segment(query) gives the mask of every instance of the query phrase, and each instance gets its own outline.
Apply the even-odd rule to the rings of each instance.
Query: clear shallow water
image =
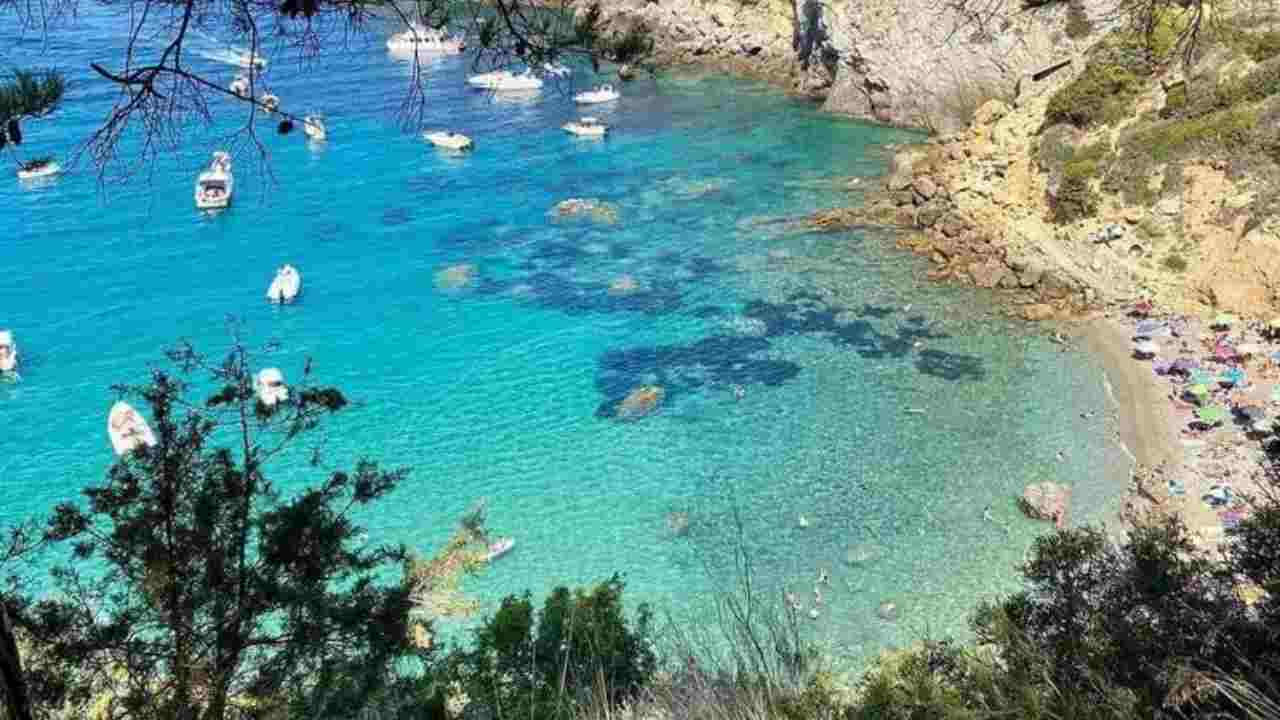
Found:
[[[213,217],[193,210],[190,185],[212,150],[226,146],[238,116],[191,134],[182,152],[161,157],[148,176],[102,186],[87,168],[38,187],[0,181],[0,325],[16,331],[23,359],[21,383],[0,386],[1,511],[6,519],[42,512],[103,475],[112,458],[103,430],[112,382],[139,382],[179,337],[216,352],[228,343],[228,316],[255,346],[278,340],[280,349],[261,359],[295,376],[310,356],[322,380],[342,387],[358,404],[331,426],[324,455],[335,466],[366,456],[414,470],[396,497],[365,516],[371,541],[399,541],[429,553],[476,498],[488,498],[493,529],[518,538],[517,550],[467,585],[491,610],[503,594],[626,574],[633,598],[696,614],[728,572],[736,506],[761,587],[798,590],[807,609],[818,568],[829,568],[834,582],[814,630],[837,654],[859,658],[883,646],[961,630],[977,596],[1016,588],[1015,565],[1040,526],[1021,520],[1011,500],[1028,481],[1073,479],[1083,518],[1115,496],[1107,429],[1078,415],[1106,406],[1098,367],[994,316],[982,294],[924,283],[920,262],[871,235],[802,233],[778,220],[849,202],[827,179],[880,173],[885,143],[910,139],[905,134],[823,116],[762,86],[713,76],[677,76],[627,85],[623,102],[591,111],[616,129],[604,143],[572,139],[557,128],[576,112],[563,93],[506,102],[464,88],[465,59],[446,59],[429,65],[429,126],[447,126],[477,138],[478,150],[462,157],[441,154],[397,126],[395,115],[410,71],[374,38],[316,62],[273,56],[267,80],[288,108],[327,114],[331,140],[319,146],[261,129],[270,160],[265,169],[243,141],[236,143],[236,205]],[[6,61],[20,66],[58,64],[74,82],[66,107],[56,118],[28,126],[27,154],[68,154],[106,110],[109,99],[85,68],[124,35],[120,21],[92,14],[49,40],[0,37]],[[661,413],[628,425],[597,416],[636,385],[655,383],[667,389]],[[618,223],[554,222],[547,209],[568,197],[596,197],[617,205]],[[302,301],[280,309],[262,300],[275,267],[294,263],[305,277]],[[440,290],[435,274],[457,262],[475,265],[478,280],[465,290]],[[689,512],[689,537],[675,539],[665,525],[668,512]],[[273,478],[296,488],[315,476],[283,465]],[[609,294],[607,285],[625,274],[639,282],[634,295]],[[886,598],[900,606],[899,622],[880,622],[874,610]]]

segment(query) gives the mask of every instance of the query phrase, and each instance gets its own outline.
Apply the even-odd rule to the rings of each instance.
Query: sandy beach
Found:
[[[1257,332],[1243,327],[1230,334],[1211,332],[1205,322],[1192,318],[1181,338],[1162,340],[1161,353],[1154,359],[1138,359],[1134,353],[1135,319],[1121,315],[1099,315],[1081,322],[1073,331],[1073,339],[1081,349],[1094,355],[1102,363],[1117,417],[1118,439],[1134,462],[1129,486],[1119,516],[1122,527],[1171,515],[1181,518],[1205,549],[1213,550],[1224,536],[1224,525],[1249,512],[1246,498],[1257,491],[1262,478],[1263,451],[1259,439],[1237,418],[1209,427],[1195,430],[1196,406],[1181,399],[1188,385],[1178,376],[1157,374],[1154,362],[1180,360],[1211,363],[1212,343],[1228,335],[1235,341],[1253,341]],[[1277,384],[1274,368],[1264,360],[1239,359],[1221,367],[1238,366],[1250,375],[1243,387],[1215,390],[1210,402],[1236,408],[1260,396],[1271,397]],[[1221,502],[1211,496],[1223,486],[1230,488],[1231,498]]]

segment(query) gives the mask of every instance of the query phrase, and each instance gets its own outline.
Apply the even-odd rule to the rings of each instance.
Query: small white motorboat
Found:
[[[416,23],[413,23],[408,29],[392,35],[386,42],[387,48],[392,51],[406,51],[422,53],[443,54],[459,54],[465,49],[465,42],[460,38],[449,36],[445,32]]]
[[[286,264],[278,270],[266,293],[267,299],[272,302],[279,303],[288,303],[295,299],[300,292],[301,282],[300,274],[292,265]]]
[[[194,195],[196,207],[202,210],[219,209],[228,207],[232,198],[234,182],[231,170],[231,160],[229,154],[222,151],[214,152],[209,168],[198,176],[195,187]]]
[[[287,400],[289,395],[282,371],[277,368],[266,368],[257,373],[255,380],[255,392],[258,398],[266,407],[271,408]]]
[[[279,108],[280,102],[279,97],[271,93],[266,93],[261,96],[260,102],[262,106],[267,112],[272,113],[276,112]]]
[[[559,77],[566,77],[572,74],[572,70],[568,67],[558,63],[543,63],[543,69],[547,74]]]
[[[18,350],[12,332],[8,330],[0,330],[0,373],[11,373],[16,372],[18,360]]]
[[[242,98],[249,97],[250,91],[250,81],[248,77],[244,75],[237,75],[229,85],[228,88],[232,93]]]
[[[303,128],[305,133],[308,138],[314,141],[323,141],[327,139],[327,131],[326,126],[322,117],[315,114],[305,116],[303,123]]]
[[[17,175],[20,180],[32,180],[51,176],[55,175],[61,171],[61,165],[51,158],[46,158],[29,161],[25,163],[20,163],[17,171]]]
[[[474,87],[495,91],[524,91],[541,89],[544,82],[529,70],[518,74],[505,70],[501,70],[468,77],[467,82]]]
[[[247,69],[260,69],[265,67],[267,62],[264,56],[259,53],[252,53],[248,51],[231,51],[231,58],[235,64]]]
[[[117,401],[111,408],[108,418],[108,431],[113,448],[117,455],[122,456],[142,446],[154,446],[157,442],[153,432],[144,419],[127,403],[123,401]]]
[[[485,559],[486,562],[491,562],[503,556],[508,553],[514,548],[515,542],[514,538],[501,538],[489,544]]]
[[[472,139],[465,135],[448,131],[429,131],[423,133],[423,138],[438,147],[458,151],[473,149],[474,145]]]
[[[583,117],[578,120],[569,122],[562,126],[565,131],[575,135],[589,137],[602,137],[608,132],[608,126],[603,124],[593,117]]]
[[[604,103],[616,100],[620,98],[620,94],[611,84],[604,84],[596,87],[589,91],[585,91],[577,94],[574,97],[575,102],[579,104],[597,104]]]

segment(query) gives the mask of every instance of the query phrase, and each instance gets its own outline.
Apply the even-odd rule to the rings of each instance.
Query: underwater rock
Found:
[[[619,404],[616,411],[616,417],[620,420],[628,421],[637,420],[653,413],[661,403],[665,394],[664,389],[660,386],[649,385],[639,387],[631,391]]]
[[[757,318],[737,316],[723,321],[723,327],[745,337],[764,337],[768,331],[768,326],[766,322]]]
[[[688,534],[690,523],[689,513],[686,511],[673,511],[666,514],[666,524],[669,531],[674,535],[678,537],[682,537]]]
[[[435,284],[437,288],[448,290],[459,289],[471,286],[475,282],[477,270],[475,265],[463,263],[449,266],[437,271],[435,275]]]
[[[895,603],[888,601],[883,601],[879,606],[877,610],[877,614],[879,619],[890,622],[898,620],[898,609]]]
[[[640,284],[633,276],[625,274],[611,281],[608,286],[608,294],[616,296],[621,295],[628,295],[634,293],[639,290]]]
[[[846,554],[846,563],[851,566],[856,566],[869,564],[877,560],[884,554],[884,550],[880,545],[873,543],[859,543],[848,547]]]
[[[586,216],[593,221],[605,224],[616,224],[618,220],[618,212],[616,206],[597,199],[589,198],[570,198],[554,205],[550,212],[553,217],[564,218]]]
[[[1028,485],[1018,503],[1023,512],[1032,519],[1053,521],[1059,529],[1066,527],[1071,490],[1068,486],[1048,481]]]

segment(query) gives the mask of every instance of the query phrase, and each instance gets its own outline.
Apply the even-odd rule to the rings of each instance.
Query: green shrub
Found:
[[[1066,123],[1081,128],[1109,124],[1122,118],[1130,112],[1134,101],[1141,89],[1145,76],[1119,64],[1105,61],[1094,61],[1089,64],[1081,75],[1055,93],[1049,102],[1044,122],[1046,126],[1061,123]]]
[[[1168,119],[1183,113],[1187,106],[1188,100],[1187,88],[1185,81],[1180,81],[1172,85],[1166,92],[1166,99],[1164,107],[1160,111],[1159,116],[1164,119]]]
[[[625,617],[622,601],[624,583],[617,575],[589,590],[554,588],[536,617],[529,594],[504,598],[497,613],[480,626],[472,650],[453,652],[447,660],[446,673],[463,687],[468,697],[507,716],[539,720],[567,717],[582,698],[590,695],[612,707],[633,697],[650,684],[657,662],[650,644],[651,610],[641,604],[634,626]]]
[[[1052,219],[1055,223],[1064,224],[1095,215],[1097,211],[1100,199],[1093,187],[1093,181],[1100,175],[1103,163],[1108,155],[1107,147],[1102,142],[1078,149],[1063,166],[1057,190],[1052,206]]]
[[[1065,33],[1070,39],[1082,39],[1091,34],[1094,28],[1080,0],[1074,0],[1067,5]]]
[[[1180,255],[1175,253],[1170,253],[1164,257],[1162,263],[1165,268],[1173,272],[1180,273],[1185,271],[1188,266],[1187,260]]]
[[[1280,55],[1280,31],[1266,31],[1268,32],[1254,33],[1248,32],[1242,33],[1236,38],[1238,46],[1253,60],[1260,63]]]

